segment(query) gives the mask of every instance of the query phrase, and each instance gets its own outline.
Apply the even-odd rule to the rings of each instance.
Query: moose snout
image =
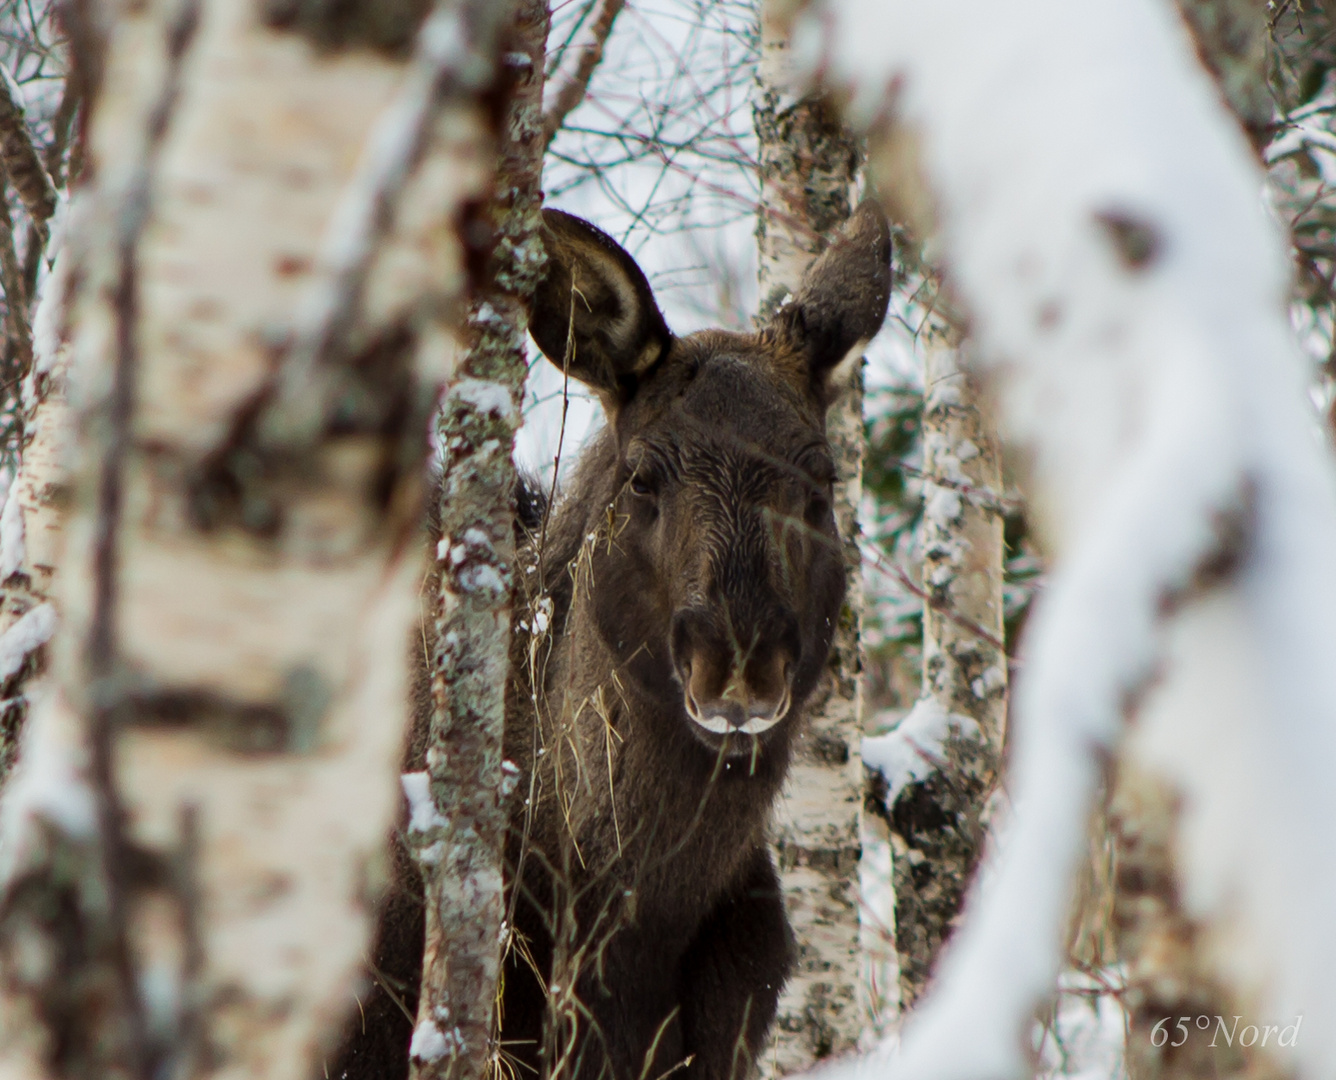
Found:
[[[757,621],[754,630],[745,636],[732,632],[708,611],[686,608],[673,617],[671,644],[674,667],[683,688],[685,710],[693,722],[713,734],[762,734],[783,720],[791,706],[793,676],[799,659],[800,643],[796,618],[788,611],[776,611]]]

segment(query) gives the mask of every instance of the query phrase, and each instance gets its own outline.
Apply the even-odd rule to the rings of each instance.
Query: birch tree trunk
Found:
[[[503,923],[502,853],[507,817],[506,796],[516,777],[502,756],[514,565],[515,471],[512,454],[526,374],[527,301],[547,261],[539,238],[542,159],[548,141],[542,111],[544,59],[549,17],[546,0],[519,0],[504,47],[508,75],[493,197],[483,213],[496,238],[486,284],[477,294],[469,314],[470,345],[459,378],[449,390],[439,424],[443,461],[431,679],[433,715],[424,759],[437,814],[431,822],[410,829],[410,841],[425,884],[426,928],[422,981],[411,1053],[415,1078],[475,1078],[501,1071],[493,1012],[502,950],[507,944]]]
[[[90,121],[71,381],[76,433],[65,556],[56,588],[66,626],[54,649],[52,683],[35,703],[2,813],[0,956],[0,1076],[312,1076],[350,1012],[366,944],[369,911],[384,878],[383,842],[398,803],[398,763],[408,695],[407,644],[417,611],[419,478],[427,418],[450,362],[450,323],[466,277],[455,217],[486,186],[490,131],[475,98],[490,83],[498,3],[441,5],[426,17],[414,2],[297,5],[218,0],[96,5],[94,17],[104,34],[99,92]]]
[[[897,945],[902,1009],[913,1005],[925,988],[943,943],[955,928],[986,837],[988,804],[1000,776],[1007,707],[1007,659],[1004,648],[1002,479],[996,440],[980,407],[978,385],[962,362],[963,337],[958,322],[933,314],[923,332],[925,397],[922,430],[924,458],[923,575],[923,696],[901,726],[916,751],[932,762],[922,779],[904,785],[888,808],[893,839]],[[914,732],[924,716],[946,719],[928,742]]]
[[[12,176],[28,219],[28,247],[19,268],[11,234],[0,241],[6,306],[10,313],[5,353],[13,362],[6,381],[18,387],[18,466],[0,510],[0,585],[3,589],[0,621],[0,789],[11,771],[29,704],[28,685],[37,667],[28,660],[52,637],[58,621],[51,599],[54,573],[60,561],[61,539],[60,516],[68,491],[66,472],[70,434],[66,384],[70,356],[67,310],[71,257],[67,254],[42,280],[42,297],[34,303],[31,297],[44,259],[49,220],[57,204],[56,190],[33,143],[22,106],[10,88],[0,88],[0,152],[7,178]],[[47,157],[58,161],[63,154],[64,141],[58,135]],[[77,100],[77,92],[66,86],[66,101]]]
[[[864,1022],[859,926],[859,866],[862,801],[861,564],[857,540],[863,450],[861,365],[843,396],[828,411],[827,426],[838,469],[834,506],[848,564],[848,593],[835,636],[829,666],[808,710],[808,728],[799,743],[775,823],[775,845],[787,910],[798,944],[797,963],[779,1003],[771,1048],[763,1058],[763,1069],[781,1076],[856,1047]],[[786,16],[790,6],[777,0],[762,0],[760,84],[754,122],[760,145],[761,208],[758,218],[759,274],[762,318],[796,292],[802,274],[850,212],[851,186],[861,158],[855,141],[843,131],[837,115],[817,97],[794,98]]]

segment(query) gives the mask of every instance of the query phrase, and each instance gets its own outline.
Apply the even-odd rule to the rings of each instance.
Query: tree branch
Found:
[[[601,7],[590,29],[591,39],[579,47],[580,55],[574,69],[552,97],[552,104],[544,112],[542,118],[545,146],[550,144],[570,113],[584,100],[594,71],[603,57],[605,46],[617,16],[624,6],[625,0],[601,0]]]
[[[29,133],[22,103],[23,97],[21,90],[6,67],[0,64],[0,157],[10,180],[29,214],[35,221],[46,222],[54,212],[57,204],[56,191]]]

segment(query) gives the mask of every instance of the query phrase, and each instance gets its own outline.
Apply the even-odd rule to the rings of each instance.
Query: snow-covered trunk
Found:
[[[1220,1077],[1281,1078],[1291,1070],[1275,1058],[1274,1039],[1247,1045],[1218,1037],[1214,1018],[1257,1013],[1257,1006],[1226,984],[1206,945],[1205,929],[1184,906],[1178,837],[1182,794],[1163,776],[1136,760],[1136,740],[1123,745],[1120,762],[1113,771],[1107,818],[1114,844],[1115,871],[1111,901],[1117,951],[1125,972],[1121,1002],[1127,1013],[1126,1064],[1130,1080],[1183,1080],[1207,1074]],[[1255,148],[1261,149],[1269,138],[1277,107],[1267,84],[1269,10],[1247,0],[1177,0],[1200,57]],[[1192,1024],[1187,1038],[1176,1029],[1162,1035],[1181,1016]],[[1196,1025],[1197,1017],[1206,1017],[1205,1028]]]
[[[855,366],[844,394],[828,411],[827,427],[838,470],[834,506],[840,533],[846,544],[849,590],[834,640],[830,664],[808,708],[808,728],[800,740],[774,825],[774,841],[786,905],[798,944],[797,964],[783,994],[763,1070],[781,1076],[855,1047],[863,1026],[859,867],[862,802],[861,573],[857,539],[863,449],[861,364]],[[762,319],[797,290],[801,276],[851,210],[852,185],[860,158],[857,143],[844,131],[834,110],[816,96],[795,97],[786,16],[792,8],[779,0],[762,0],[760,84],[754,122],[759,141],[761,194],[757,228]]]
[[[922,426],[924,460],[923,571],[923,695],[916,708],[947,717],[942,739],[913,747],[933,764],[900,789],[888,808],[895,845],[896,934],[902,1008],[909,1008],[924,990],[943,942],[954,929],[986,837],[988,805],[1000,773],[1006,714],[1007,660],[1003,643],[1003,520],[998,449],[980,406],[977,382],[962,362],[962,333],[950,320],[934,313],[923,330],[925,399]],[[912,712],[906,726],[917,726]]]
[[[486,284],[475,294],[468,320],[468,352],[446,397],[438,428],[443,464],[431,650],[432,715],[424,762],[437,812],[410,828],[409,840],[425,884],[426,930],[422,981],[411,1053],[414,1077],[468,1080],[501,1071],[493,1029],[499,967],[503,947],[502,845],[507,816],[505,797],[514,781],[501,757],[509,651],[514,560],[515,470],[511,453],[526,372],[526,305],[546,261],[539,237],[542,159],[546,144],[542,113],[543,72],[549,16],[545,0],[519,0],[503,46],[507,80],[493,196],[481,213],[495,235]]]
[[[22,382],[20,405],[23,427],[19,464],[0,511],[0,583],[4,593],[0,618],[0,786],[7,780],[17,754],[21,732],[29,707],[29,682],[36,672],[27,659],[53,635],[58,621],[52,599],[54,575],[62,557],[64,508],[68,495],[69,442],[71,438],[67,383],[71,348],[63,333],[70,255],[64,254],[47,280],[37,319],[38,335],[33,367]]]
[[[1311,1019],[1336,1015],[1336,940],[1330,932],[1336,861],[1329,823],[1336,815],[1336,690],[1330,678],[1330,643],[1336,639],[1336,482],[1305,389],[1307,372],[1288,324],[1286,250],[1261,198],[1258,161],[1192,54],[1192,45],[1167,0],[849,0],[816,10],[801,39],[812,69],[845,86],[856,118],[880,124],[890,107],[913,135],[939,223],[935,242],[998,390],[1000,430],[1017,451],[1032,520],[1053,563],[1023,643],[1009,759],[1010,819],[971,912],[945,952],[934,986],[907,1024],[899,1058],[854,1066],[847,1074],[954,1079],[1027,1075],[1026,1031],[1037,1003],[1053,992],[1073,873],[1084,855],[1087,819],[1105,767],[1125,730],[1140,763],[1181,793],[1177,859],[1186,911],[1203,929],[1203,948],[1234,986],[1258,992],[1245,1043],[1267,1028],[1310,1077],[1329,1077],[1336,1066],[1336,1031]]]
[[[466,280],[455,218],[485,188],[491,132],[475,97],[490,84],[498,3],[440,5],[422,21],[417,4],[379,1],[329,7],[202,0],[127,2],[91,6],[105,35],[97,100],[90,117],[69,381],[74,445],[64,554],[55,588],[65,627],[54,648],[51,680],[32,706],[19,765],[0,805],[0,1075],[311,1077],[352,1011],[373,903],[384,882],[384,840],[399,802],[398,770],[420,567],[418,513],[427,420],[450,363],[450,319]]]
[[[17,361],[9,391],[18,395],[19,452],[17,469],[0,501],[0,588],[4,588],[0,612],[0,786],[8,776],[17,753],[20,732],[28,710],[28,684],[36,669],[28,660],[52,635],[58,622],[51,600],[53,575],[60,559],[62,507],[68,493],[67,478],[69,423],[66,383],[70,356],[67,310],[72,255],[66,253],[42,281],[42,294],[30,305],[23,276],[5,275],[6,304],[22,317],[10,321],[7,354]],[[0,82],[0,153],[7,171],[24,179],[16,183],[29,221],[29,261],[36,270],[46,252],[38,250],[47,237],[47,222],[56,207],[56,193],[31,140],[22,108],[13,90]]]

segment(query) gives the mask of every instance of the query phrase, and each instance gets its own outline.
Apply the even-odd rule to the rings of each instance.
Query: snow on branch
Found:
[[[810,68],[852,91],[851,113],[868,125],[895,112],[891,145],[928,184],[942,254],[997,387],[1004,435],[1030,462],[1027,493],[1055,566],[1027,634],[1009,786],[1015,809],[996,864],[943,962],[934,991],[907,1025],[902,1049],[836,1070],[850,1075],[975,1080],[1026,1075],[1021,1036],[1036,1005],[1054,989],[1067,900],[1101,763],[1135,712],[1138,747],[1183,792],[1185,898],[1198,917],[1230,929],[1229,974],[1246,976],[1275,1011],[1336,1017],[1336,946],[1328,916],[1336,907],[1336,847],[1327,824],[1336,818],[1336,684],[1330,677],[1336,626],[1336,484],[1304,391],[1305,370],[1285,316],[1288,270],[1280,230],[1264,209],[1261,172],[1165,0],[844,0],[809,13],[794,46]],[[1296,1048],[1305,1076],[1330,1076],[1336,1063],[1336,1027],[1328,1023]]]

